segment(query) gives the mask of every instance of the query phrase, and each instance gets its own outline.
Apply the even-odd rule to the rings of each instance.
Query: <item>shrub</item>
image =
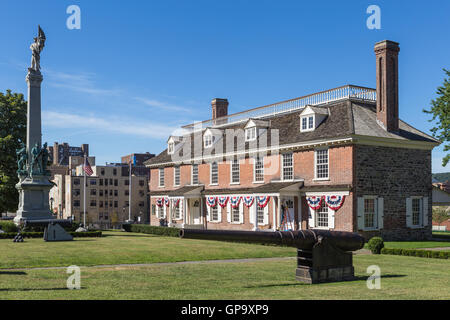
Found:
[[[79,237],[101,237],[103,232],[99,231],[88,231],[86,232],[69,232],[74,238]],[[43,238],[44,233],[42,232],[22,232],[21,234],[23,238]],[[18,234],[15,232],[11,232],[7,233],[0,233],[0,239],[12,239]]]
[[[18,229],[16,225],[13,221],[0,221],[0,226],[2,230],[6,233],[13,232],[17,232]]]
[[[405,249],[398,249],[383,248],[380,253],[385,254],[397,255],[410,256],[421,257],[430,258],[449,259],[450,257],[450,252],[441,251],[427,250]]]
[[[178,228],[170,227],[166,227],[154,226],[138,224],[124,224],[123,227],[125,231],[130,232],[143,233],[148,234],[152,234],[164,236],[177,237],[179,236],[179,230]]]
[[[368,241],[368,245],[369,251],[370,249],[373,254],[380,254],[382,249],[384,248],[384,243],[381,237],[373,237]]]

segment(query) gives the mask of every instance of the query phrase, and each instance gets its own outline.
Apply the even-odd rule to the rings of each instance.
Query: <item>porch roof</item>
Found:
[[[324,191],[322,192],[341,191],[351,191],[352,189],[352,185],[348,184],[343,184],[341,185],[328,185],[308,186],[304,186],[300,188],[301,193],[302,192],[319,192]]]
[[[180,188],[174,190],[157,192],[151,194],[152,197],[159,196],[178,197],[190,194],[197,194],[195,193],[201,194],[202,190],[204,189],[204,185],[198,185],[194,186],[184,186]]]
[[[215,195],[238,194],[253,194],[274,193],[278,193],[282,191],[299,191],[303,181],[292,181],[288,182],[272,182],[255,187],[249,188],[238,188],[216,189],[212,189],[204,190],[202,193],[206,195]]]

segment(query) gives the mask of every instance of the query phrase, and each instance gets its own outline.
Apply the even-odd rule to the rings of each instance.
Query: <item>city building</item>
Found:
[[[121,163],[128,163],[128,165],[131,161],[133,165],[141,166],[144,165],[144,162],[150,159],[156,155],[148,152],[144,153],[135,153],[121,157]]]
[[[167,149],[144,163],[151,169],[150,189],[151,197],[151,225],[165,224],[189,228],[249,230],[321,229],[358,232],[367,238],[380,234],[385,240],[427,239],[431,237],[431,152],[440,142],[399,119],[398,84],[398,42],[383,41],[375,44],[376,72],[376,89],[349,85],[229,115],[227,99],[213,99],[212,104],[212,119],[182,127],[184,134],[168,137]]]
[[[81,158],[82,160],[85,155],[89,156],[89,144],[84,144],[79,147],[71,146],[67,143],[60,144],[56,141],[53,146],[48,146],[47,149],[49,152],[49,162],[51,162],[48,168],[51,173],[52,181],[55,175],[65,175],[69,174],[69,170],[73,170],[73,165],[80,164],[76,162]]]
[[[58,176],[56,184],[59,181],[58,191],[51,194],[59,199],[64,195],[63,218],[73,218],[76,222],[84,223],[84,183],[86,183],[86,224],[101,228],[108,228],[120,226],[124,222],[128,220],[138,223],[149,223],[149,194],[148,189],[149,173],[149,169],[142,166],[132,166],[131,185],[130,184],[130,167],[128,164],[118,163],[103,165],[91,165],[93,175],[84,177],[82,161],[71,174],[63,176]]]

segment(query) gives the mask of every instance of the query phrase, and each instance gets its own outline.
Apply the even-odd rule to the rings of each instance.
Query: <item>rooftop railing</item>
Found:
[[[299,110],[308,105],[318,106],[341,100],[349,99],[349,98],[375,102],[376,100],[376,91],[375,89],[351,85],[347,85],[339,87],[293,99],[248,110],[218,118],[195,123],[184,126],[182,128],[190,130],[199,130],[210,127],[215,127],[237,123],[252,118],[263,118],[283,113],[287,113]]]

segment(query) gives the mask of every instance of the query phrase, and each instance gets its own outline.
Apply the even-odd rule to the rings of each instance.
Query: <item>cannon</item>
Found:
[[[73,240],[73,236],[66,232],[63,227],[69,227],[73,224],[71,220],[57,219],[42,219],[38,220],[25,220],[23,226],[25,227],[29,226],[34,227],[44,227],[44,241],[68,241]]]
[[[365,239],[357,233],[339,231],[317,230],[281,231],[270,232],[262,231],[245,231],[181,229],[179,234],[180,238],[226,241],[261,244],[268,244],[293,247],[297,248],[297,259],[296,280],[310,284],[326,282],[345,281],[355,279],[351,252],[360,249],[364,246]]]

